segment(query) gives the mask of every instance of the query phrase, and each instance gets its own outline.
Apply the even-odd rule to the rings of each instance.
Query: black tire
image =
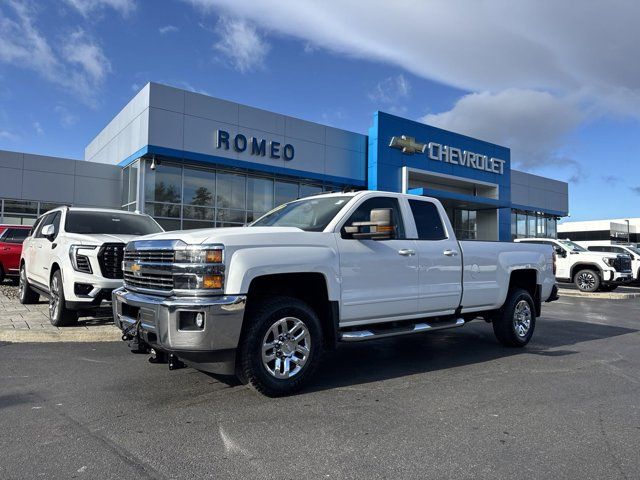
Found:
[[[619,285],[604,285],[600,287],[600,291],[605,292],[609,292],[613,291],[617,289]]]
[[[70,309],[66,308],[65,302],[64,289],[62,281],[62,276],[60,270],[56,270],[51,277],[50,286],[49,312],[51,324],[58,327],[76,325],[78,318],[78,312]]]
[[[322,330],[318,316],[306,303],[292,297],[274,297],[262,301],[250,309],[245,316],[246,326],[238,350],[237,375],[242,382],[250,385],[260,393],[272,397],[288,395],[301,389],[310,379],[320,362],[323,352]],[[284,333],[284,325],[290,337],[302,337],[297,345],[293,338],[282,340],[274,337],[274,332]],[[296,365],[293,369],[300,368],[297,372],[291,374],[291,378],[276,378],[277,375],[284,376],[287,366]],[[265,350],[265,355],[274,357],[266,365],[263,361],[263,344],[279,345]],[[302,351],[298,351],[299,347],[308,348],[306,356]],[[298,361],[292,361],[293,356]],[[296,324],[297,320],[303,325]]]
[[[20,303],[25,305],[34,304],[39,301],[40,295],[31,289],[28,281],[26,275],[25,266],[23,263],[20,267],[19,278],[19,299]]]
[[[5,276],[4,270],[1,264],[0,266],[0,283],[4,282]]]
[[[581,269],[575,273],[573,281],[576,286],[580,291],[590,293],[597,291],[600,287],[601,281],[599,274],[595,270],[587,269]]]
[[[535,329],[536,319],[534,302],[530,294],[526,290],[515,288],[510,290],[504,305],[493,320],[493,327],[494,333],[499,342],[508,347],[523,347],[528,344],[532,337]],[[526,307],[523,302],[526,302]]]

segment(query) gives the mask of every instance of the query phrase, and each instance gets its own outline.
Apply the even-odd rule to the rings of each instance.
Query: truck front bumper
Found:
[[[603,272],[603,281],[606,283],[622,284],[631,282],[633,279],[633,274],[630,272],[619,272],[614,270],[611,270]]]
[[[246,302],[246,295],[207,297],[163,297],[146,295],[120,288],[113,291],[112,300],[114,321],[117,327],[124,330],[139,321],[139,333],[143,340],[155,349],[175,354],[182,360],[200,370],[223,374],[233,374],[235,370],[235,353],[240,337]],[[186,312],[204,313],[204,326],[200,329],[183,329],[182,319]]]

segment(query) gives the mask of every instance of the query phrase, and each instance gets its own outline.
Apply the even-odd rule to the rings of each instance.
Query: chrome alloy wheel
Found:
[[[520,300],[516,305],[514,311],[513,322],[515,331],[518,337],[523,338],[527,335],[531,326],[532,314],[531,308],[529,303],[525,300]]]
[[[581,272],[578,276],[578,287],[582,290],[592,290],[596,284],[596,280],[593,274],[589,272]]]
[[[21,267],[20,271],[19,282],[19,298],[23,300],[24,296],[26,288],[26,276],[25,267]]]
[[[57,275],[54,275],[51,282],[50,294],[49,305],[49,310],[50,318],[54,319],[58,317],[60,306],[60,285],[59,280]]]
[[[261,353],[263,366],[274,377],[280,379],[290,379],[300,372],[309,358],[311,343],[310,333],[304,322],[294,317],[285,317],[273,323],[264,336]]]

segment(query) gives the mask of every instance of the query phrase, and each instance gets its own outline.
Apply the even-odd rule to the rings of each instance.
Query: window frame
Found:
[[[407,201],[408,207],[408,211],[410,214],[415,227],[415,238],[411,238],[412,240],[431,241],[438,241],[450,239],[449,233],[443,220],[442,213],[434,202],[426,199],[408,198]],[[439,238],[420,238],[420,232],[414,211],[412,207],[412,201],[416,204],[427,204],[431,206],[435,212],[440,222],[442,232],[442,236]]]

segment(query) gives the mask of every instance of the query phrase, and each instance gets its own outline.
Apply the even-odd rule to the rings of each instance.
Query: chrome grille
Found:
[[[98,254],[98,260],[103,277],[111,279],[123,279],[122,264],[124,244],[120,243],[107,243],[102,246]]]
[[[135,274],[129,271],[124,270],[124,281],[125,285],[140,288],[169,291],[173,289],[173,278],[170,273],[164,274],[145,273],[144,268],[140,270],[140,274]]]
[[[124,255],[124,261],[138,261],[162,263],[172,263],[174,260],[174,250],[125,250]]]

